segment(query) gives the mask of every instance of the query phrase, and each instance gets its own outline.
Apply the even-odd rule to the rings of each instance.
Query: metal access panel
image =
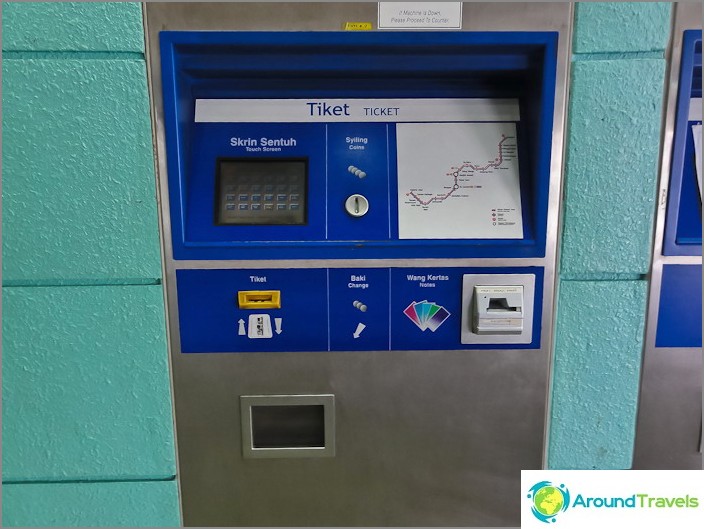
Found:
[[[702,107],[702,4],[678,3],[674,10],[674,22],[670,50],[670,74],[667,97],[658,208],[657,212],[647,326],[633,467],[640,469],[702,469],[702,201],[701,176],[697,171],[695,136],[701,141]]]
[[[149,67],[154,109],[183,521],[194,526],[518,525],[520,492],[520,470],[542,468],[554,296],[555,264],[571,10],[570,4],[463,4],[461,31],[341,31],[346,22],[377,22],[377,3],[220,3],[216,4],[146,3]]]

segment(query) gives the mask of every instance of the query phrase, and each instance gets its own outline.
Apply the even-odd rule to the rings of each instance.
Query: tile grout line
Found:
[[[2,283],[2,288],[43,288],[66,287],[96,287],[119,286],[155,286],[163,284],[161,278],[150,278],[145,280],[131,279],[126,279],[122,280],[118,279],[111,281],[98,281],[94,282],[86,281],[74,281],[70,280],[64,281],[50,281],[44,282],[38,281],[31,282],[16,281],[7,281]]]
[[[86,484],[129,483],[152,482],[169,482],[175,480],[177,476],[173,475],[169,477],[149,478],[151,477],[137,478],[113,479],[87,479],[65,480],[7,480],[2,482],[3,485],[30,485],[73,484]]]
[[[630,60],[665,59],[665,50],[652,50],[650,51],[626,52],[600,52],[572,53],[571,58],[572,62],[601,61],[612,60]]]
[[[50,60],[145,60],[144,52],[120,51],[61,51],[39,50],[34,51],[24,50],[2,50],[2,56],[4,60],[21,59]]]

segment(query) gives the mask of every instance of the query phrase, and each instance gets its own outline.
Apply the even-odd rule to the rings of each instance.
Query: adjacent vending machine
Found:
[[[567,74],[572,13],[570,3],[464,3],[460,29],[429,31],[342,31],[348,22],[377,22],[377,3],[316,3],[146,4],[150,80],[153,98],[182,509],[186,525],[212,526],[253,525],[519,525],[520,469],[542,469],[546,425]]]
[[[675,17],[670,53],[670,69],[659,195],[651,276],[651,286],[634,461],[634,469],[702,469],[702,463],[702,147],[702,4],[677,3],[674,11]]]

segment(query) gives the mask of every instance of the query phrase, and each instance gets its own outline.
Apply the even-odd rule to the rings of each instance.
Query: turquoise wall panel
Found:
[[[573,49],[574,53],[634,52],[645,51],[661,51],[666,49],[670,30],[670,18],[673,4],[669,2],[580,2],[576,4]]]
[[[102,483],[68,483],[4,485],[2,490],[3,508],[2,518],[3,526],[37,527],[56,526],[101,527],[117,526],[126,527],[165,526],[180,526],[177,485],[175,481],[150,482]]]
[[[655,202],[665,61],[659,59],[574,61],[569,109],[569,126],[565,176],[565,195],[561,265],[561,278],[589,277],[593,274],[647,274],[649,267]]]
[[[7,285],[79,283],[128,282],[161,277],[161,270],[150,115],[144,60],[3,60],[3,282]]]
[[[566,152],[562,233],[554,359],[552,376],[551,421],[548,437],[548,464],[549,468],[608,469],[630,468],[632,457],[648,282],[641,280],[649,271],[656,196],[665,65],[664,52],[670,37],[671,3],[604,3],[584,2],[576,4]]]
[[[550,469],[626,469],[631,467],[635,430],[644,326],[644,317],[648,286],[646,281],[561,281],[559,288],[559,301],[555,343],[548,465]]]
[[[175,476],[175,455],[162,286],[69,287],[3,287],[2,473],[4,481],[102,480],[168,478]]]
[[[144,52],[144,43],[141,3],[135,2],[2,2],[2,50],[7,51],[67,51]]]
[[[3,525],[21,526],[175,526],[180,525],[169,379],[165,329],[153,153],[140,2],[57,2],[27,3],[7,2],[3,4],[3,285],[4,314],[3,323]],[[107,284],[152,286],[98,286]]]

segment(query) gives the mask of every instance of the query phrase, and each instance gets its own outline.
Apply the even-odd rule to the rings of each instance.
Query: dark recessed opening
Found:
[[[324,405],[274,405],[270,406],[251,406],[252,442],[253,448],[312,448],[325,446]]]
[[[488,311],[512,311],[517,312],[519,309],[519,307],[510,307],[506,298],[491,298],[489,301]]]

